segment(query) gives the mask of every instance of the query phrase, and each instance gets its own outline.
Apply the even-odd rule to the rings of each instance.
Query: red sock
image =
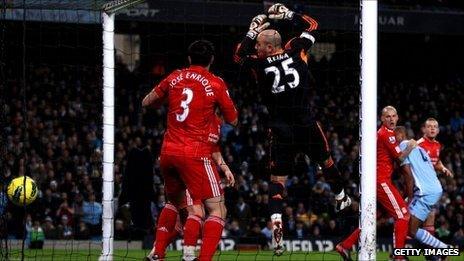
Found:
[[[205,221],[203,235],[202,240],[202,245],[200,250],[199,259],[201,261],[207,261],[211,260],[216,250],[221,237],[225,222],[222,218],[215,216],[209,216],[207,220]]]
[[[177,215],[177,219],[175,227],[173,231],[172,230],[169,236],[169,242],[172,243],[177,236],[183,234],[182,226],[179,215]]]
[[[154,242],[155,250],[155,254],[162,258],[165,256],[166,247],[170,244],[172,239],[173,239],[172,234],[175,229],[176,222],[178,214],[176,207],[170,204],[166,204],[159,215],[157,227],[155,237],[155,244]]]
[[[435,233],[435,227],[432,225],[428,226],[424,226],[423,229],[427,231],[432,235],[436,234]]]
[[[408,231],[408,220],[404,219],[396,219],[394,225],[394,248],[403,248],[405,247],[405,243]]]
[[[352,232],[352,234],[346,238],[342,243],[341,241],[341,246],[345,249],[350,249],[358,242],[361,230],[358,228]]]
[[[197,245],[197,241],[200,235],[202,223],[202,218],[199,216],[193,215],[189,215],[187,218],[184,229],[184,246],[195,246]]]

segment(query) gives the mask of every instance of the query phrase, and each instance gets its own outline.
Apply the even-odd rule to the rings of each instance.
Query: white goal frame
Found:
[[[360,103],[361,115],[360,119],[361,123],[360,134],[361,143],[360,156],[361,160],[360,169],[360,176],[361,184],[360,188],[361,196],[360,219],[359,223],[361,230],[359,245],[360,249],[358,260],[376,260],[376,180],[377,146],[376,142],[377,138],[377,72],[378,20],[378,0],[360,0],[361,13],[360,26],[360,31],[361,51],[360,55],[361,71],[360,78],[361,92]]]
[[[361,145],[360,152],[361,163],[360,168],[361,181],[360,190],[361,194],[360,223],[361,232],[359,246],[360,244],[359,260],[376,260],[376,254],[376,160],[376,153],[377,103],[377,52],[378,40],[377,36],[378,28],[378,0],[360,0],[361,11],[360,30],[361,51],[360,56],[361,73],[360,78],[361,91],[360,102],[360,121],[361,125],[360,132]],[[115,0],[104,5],[102,9],[103,39],[103,197],[102,201],[103,205],[102,227],[103,231],[102,252],[99,260],[113,260],[114,220],[114,171],[115,97],[115,86],[114,67],[115,63],[114,42],[115,12],[142,2],[144,0]]]
[[[114,226],[114,149],[115,123],[115,65],[114,38],[115,16],[116,12],[125,8],[129,8],[134,5],[143,2],[143,0],[117,0],[106,3],[102,8],[103,44],[103,138],[103,195],[102,202],[103,206],[102,223],[102,251],[99,260],[109,261],[113,260]]]

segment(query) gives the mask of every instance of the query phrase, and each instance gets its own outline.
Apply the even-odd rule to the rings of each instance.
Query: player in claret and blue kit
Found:
[[[425,221],[433,206],[437,203],[441,196],[443,191],[440,182],[437,177],[437,173],[434,169],[431,159],[427,153],[422,147],[418,146],[412,150],[410,154],[405,158],[401,164],[405,177],[407,186],[406,187],[407,194],[409,201],[410,220],[409,225],[409,235],[424,244],[437,248],[447,248],[448,246],[424,229],[419,228],[420,224]],[[406,129],[402,126],[395,127],[395,136],[397,141],[400,142],[400,148],[403,152],[407,147],[409,141],[406,140]]]

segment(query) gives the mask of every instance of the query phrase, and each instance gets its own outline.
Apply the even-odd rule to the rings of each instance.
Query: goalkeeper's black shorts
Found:
[[[277,176],[286,176],[292,174],[295,166],[295,158],[298,153],[302,153],[307,155],[311,161],[320,164],[329,158],[330,154],[329,144],[320,123],[316,121],[310,121],[307,123],[290,123],[282,121],[273,121],[269,126],[269,131],[268,136],[270,144],[269,149],[269,156],[270,160],[269,164],[270,174]]]

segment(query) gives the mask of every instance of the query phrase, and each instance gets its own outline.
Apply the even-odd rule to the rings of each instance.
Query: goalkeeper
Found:
[[[256,72],[258,84],[258,91],[269,112],[269,119],[264,123],[268,130],[269,147],[271,183],[269,189],[271,220],[273,224],[272,242],[275,254],[280,255],[283,251],[282,211],[284,190],[288,172],[292,170],[295,155],[301,152],[305,153],[315,162],[321,166],[324,176],[330,184],[336,200],[336,211],[340,211],[351,204],[351,200],[345,193],[343,187],[343,180],[330,154],[329,145],[319,122],[311,116],[309,96],[310,92],[309,77],[308,51],[315,42],[314,32],[318,27],[317,21],[306,15],[299,14],[290,10],[282,4],[275,4],[268,9],[268,16],[264,14],[257,15],[253,18],[245,38],[237,47],[234,57],[234,61],[245,66],[250,67]],[[283,47],[281,37],[278,31],[268,28],[270,24],[267,19],[292,22],[303,28],[299,36],[292,39]]]

